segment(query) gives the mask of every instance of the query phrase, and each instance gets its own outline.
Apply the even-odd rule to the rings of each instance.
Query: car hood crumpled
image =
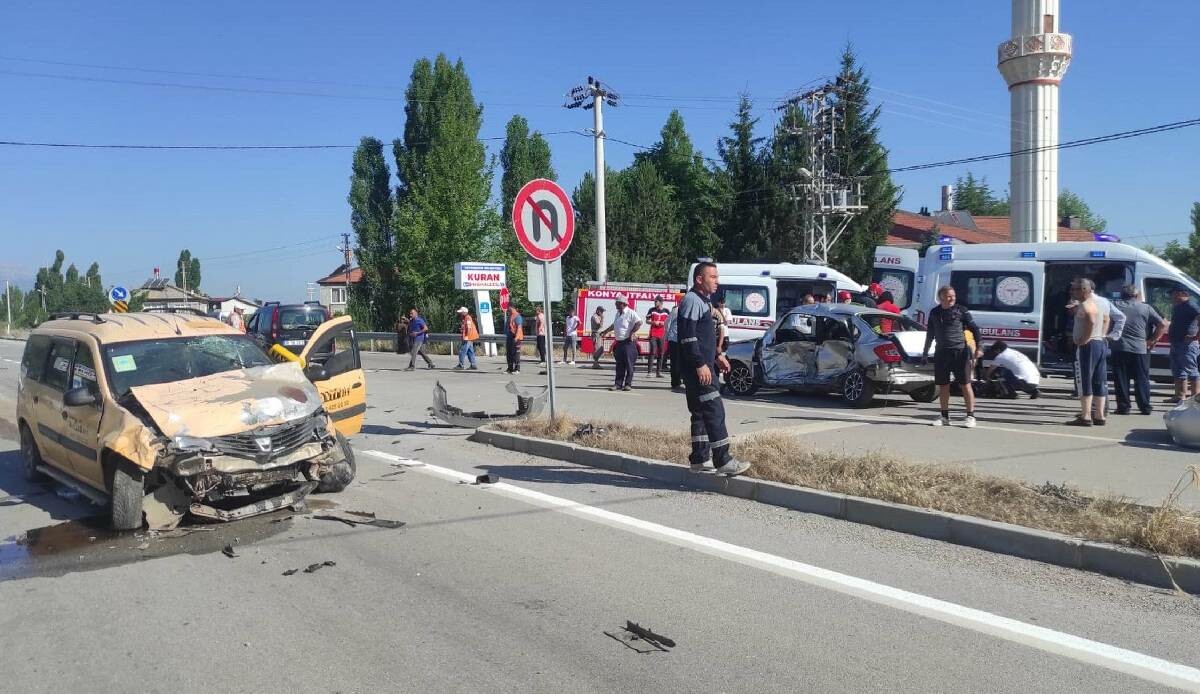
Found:
[[[287,422],[313,413],[323,404],[320,394],[295,362],[228,371],[204,377],[174,382],[133,387],[130,392],[166,436],[214,437],[235,434],[265,426]]]

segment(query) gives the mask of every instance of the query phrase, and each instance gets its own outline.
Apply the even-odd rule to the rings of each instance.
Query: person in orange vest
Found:
[[[506,373],[520,373],[520,347],[524,338],[523,323],[523,318],[514,304],[510,304],[508,316],[505,322],[506,352],[507,363],[508,367]]]
[[[477,370],[474,342],[479,339],[479,334],[474,321],[467,307],[460,307],[457,311],[460,318],[460,333],[462,340],[458,354],[459,361],[456,370],[461,370],[465,368],[464,361],[469,358],[470,370]]]

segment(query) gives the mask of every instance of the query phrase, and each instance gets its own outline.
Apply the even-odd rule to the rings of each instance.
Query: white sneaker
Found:
[[[972,428],[976,427],[976,417],[969,415],[964,418],[963,425],[966,428]]]
[[[722,466],[715,468],[716,473],[732,477],[746,472],[752,465],[748,462],[740,461],[731,458]]]
[[[572,360],[568,363],[573,366],[576,365],[576,361],[574,360]]]
[[[563,365],[567,363],[565,362],[560,360],[555,362],[556,365]]]
[[[696,472],[712,472],[716,469],[713,465],[711,461],[707,461],[707,462],[699,464],[691,464],[690,467],[691,471]]]
[[[931,422],[931,425],[936,427],[949,426],[949,419],[939,416]]]

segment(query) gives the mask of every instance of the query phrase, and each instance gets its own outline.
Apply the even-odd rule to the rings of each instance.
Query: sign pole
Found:
[[[546,364],[547,369],[550,416],[551,421],[555,421],[556,415],[555,386],[554,373],[554,357],[552,319],[550,294],[549,271],[550,261],[542,261],[543,270],[542,274],[543,288],[544,323],[546,330],[545,342]]]

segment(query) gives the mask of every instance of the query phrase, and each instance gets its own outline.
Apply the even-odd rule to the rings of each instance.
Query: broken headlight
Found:
[[[217,450],[215,446],[211,440],[206,438],[183,435],[178,435],[172,439],[174,446],[181,451],[194,451],[213,452]]]

